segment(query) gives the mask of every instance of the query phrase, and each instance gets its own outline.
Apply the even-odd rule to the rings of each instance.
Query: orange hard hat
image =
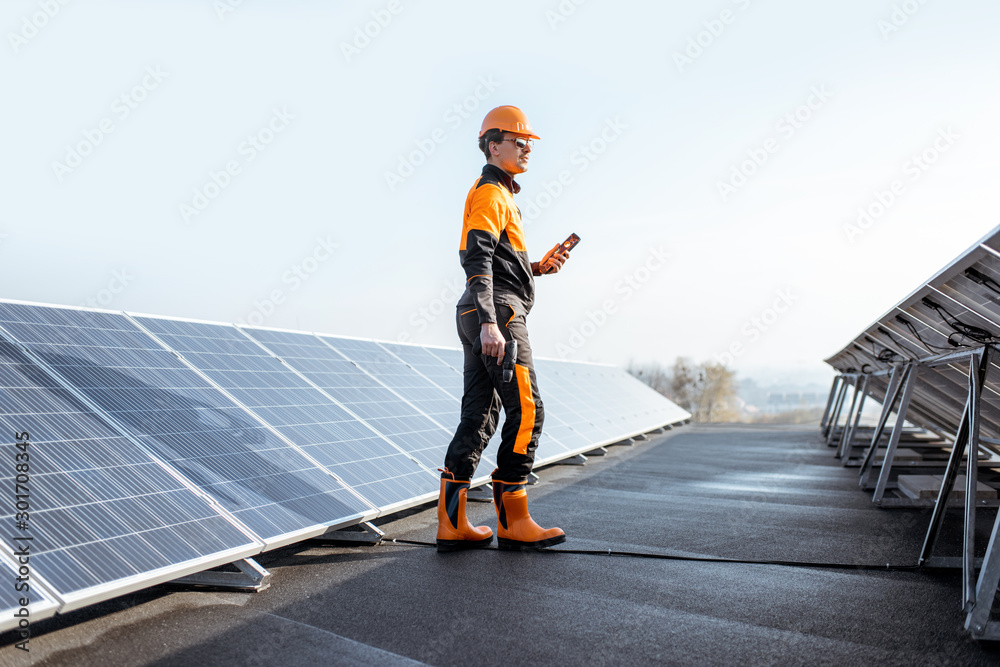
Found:
[[[481,138],[487,131],[494,128],[509,132],[525,135],[534,139],[540,139],[540,137],[533,133],[530,123],[526,115],[517,107],[507,105],[497,107],[490,111],[484,119],[479,137]]]

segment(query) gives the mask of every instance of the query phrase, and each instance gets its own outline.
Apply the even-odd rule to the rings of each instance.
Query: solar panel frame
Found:
[[[979,640],[1000,637],[1000,622],[991,620],[1000,573],[1000,515],[995,518],[992,534],[977,579],[976,508],[983,500],[972,501],[983,466],[982,453],[990,454],[985,464],[993,469],[1000,455],[996,435],[1000,425],[1000,377],[995,359],[1000,339],[1000,227],[996,228],[907,296],[827,362],[841,373],[840,378],[869,377],[873,371],[894,366],[911,370],[904,392],[913,391],[908,409],[898,408],[897,423],[901,418],[944,435],[952,441],[951,452],[931,516],[918,563],[935,564],[934,550],[943,527],[949,495],[958,488],[957,475],[965,474],[962,552],[962,603],[966,629]],[[885,505],[884,493],[891,466],[891,441],[879,477],[874,500]],[[895,498],[890,506],[913,505],[919,500]],[[897,352],[886,356],[878,346]],[[979,365],[988,358],[991,366],[984,369]]]

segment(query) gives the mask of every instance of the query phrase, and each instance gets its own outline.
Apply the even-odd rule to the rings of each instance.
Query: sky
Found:
[[[476,145],[482,117],[493,107],[512,103],[525,111],[539,136],[518,197],[532,260],[575,231],[583,239],[562,272],[536,279],[537,299],[527,322],[535,355],[610,363],[670,363],[678,356],[722,362],[760,383],[829,381],[825,359],[999,223],[996,194],[1000,165],[1000,5],[993,0],[849,0],[820,3],[785,0],[470,2],[251,0],[5,0],[0,7],[0,86],[5,94],[0,155],[0,297],[456,347],[454,307],[465,285],[458,255],[463,201],[485,162]]]

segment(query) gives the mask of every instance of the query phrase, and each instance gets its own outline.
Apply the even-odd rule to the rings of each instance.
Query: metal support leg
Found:
[[[866,374],[862,378],[860,389],[856,393],[856,399],[859,392],[860,394],[856,411],[853,411],[853,419],[850,413],[846,424],[845,422],[845,430],[841,440],[838,456],[842,460],[842,464],[846,465],[849,460],[854,438],[860,419],[866,398],[870,376]]]
[[[493,497],[492,488],[490,483],[467,489],[466,498],[468,502],[474,502],[493,503]]]
[[[820,428],[825,430],[837,392],[842,377],[838,375],[834,377],[828,398],[820,424]]]
[[[576,455],[556,462],[556,465],[573,465],[582,466],[586,464],[587,460],[586,456],[580,454]]]
[[[990,364],[991,348],[986,346],[980,356],[970,357],[969,390],[969,427],[964,521],[963,560],[963,611],[970,612],[976,601],[975,578],[975,533],[976,491],[978,480],[978,460],[981,396]]]
[[[331,546],[343,547],[360,546],[375,546],[381,543],[385,533],[369,521],[342,529],[330,531],[311,540]]]
[[[845,401],[848,384],[846,376],[844,376],[830,421],[828,422],[824,436],[827,445],[832,445],[831,440],[837,424]]]
[[[200,586],[257,592],[267,589],[270,585],[270,573],[251,558],[247,558],[230,563],[241,571],[236,572],[209,570],[196,573],[171,581],[170,584]]]
[[[975,592],[974,603],[966,618],[965,627],[978,639],[986,639],[995,640],[1000,639],[1000,632],[994,623],[989,622],[990,617],[996,592],[1000,583],[1000,512],[998,512],[981,569]]]
[[[922,565],[930,561],[944,520],[948,499],[953,489],[960,467],[962,457],[968,450],[969,462],[967,480],[965,522],[965,538],[963,542],[963,607],[970,606],[975,594],[971,592],[971,572],[974,568],[974,524],[970,532],[969,520],[974,521],[974,508],[970,513],[969,506],[974,507],[978,460],[979,407],[982,389],[991,355],[987,346],[979,355],[970,357],[969,384],[969,393],[958,432],[934,507],[918,563]],[[968,494],[970,478],[972,494]]]
[[[873,465],[880,440],[900,393],[904,378],[909,372],[912,365],[894,367],[886,393],[882,409],[871,443],[864,454],[860,472],[860,486],[866,487]]]
[[[917,382],[919,371],[919,366],[913,365],[906,379],[901,396],[895,424],[889,439],[873,499],[874,504],[879,504],[883,497],[888,483],[896,448],[903,430],[906,413],[908,409],[913,390]]]

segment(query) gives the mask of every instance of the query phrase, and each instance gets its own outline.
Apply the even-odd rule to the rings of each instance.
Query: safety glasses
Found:
[[[533,147],[534,141],[530,139],[522,137],[515,138],[506,138],[501,141],[510,141],[514,142],[517,148],[523,150],[527,147]]]

